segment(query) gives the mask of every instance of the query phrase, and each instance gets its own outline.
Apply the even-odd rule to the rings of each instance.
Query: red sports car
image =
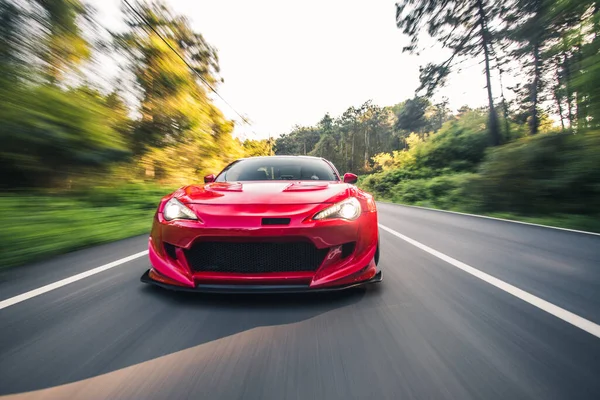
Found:
[[[382,281],[382,272],[378,270],[379,248],[377,209],[372,196],[353,185],[357,180],[357,175],[346,173],[342,179],[333,164],[321,158],[301,156],[248,157],[231,163],[217,176],[205,176],[205,184],[185,186],[162,199],[156,212],[149,242],[149,255],[152,268],[142,276],[142,281],[171,289],[205,292],[294,292],[336,290]]]

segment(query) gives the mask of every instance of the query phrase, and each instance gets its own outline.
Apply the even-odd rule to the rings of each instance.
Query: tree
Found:
[[[307,155],[312,151],[320,139],[320,133],[318,129],[314,127],[307,127],[295,126],[290,133],[285,134],[278,138],[275,144],[275,154],[280,155]]]
[[[453,118],[451,110],[448,107],[448,99],[443,97],[442,101],[436,104],[432,105],[427,108],[425,116],[428,122],[427,127],[427,131],[436,131],[441,129],[442,125]]]
[[[214,87],[219,80],[218,75],[219,71],[217,51],[205,41],[202,35],[192,30],[187,19],[174,14],[162,2],[150,2],[137,5],[138,14],[126,8],[127,31],[115,36],[115,42],[128,61],[124,68],[133,72],[141,102],[141,118],[135,123],[132,139],[134,152],[147,176],[157,179],[193,179],[208,171],[213,172],[234,158],[243,155],[241,144],[232,137],[233,123],[225,119],[207,95],[208,85]]]
[[[253,140],[249,139],[244,141],[242,145],[244,150],[245,156],[247,157],[262,156],[266,156],[270,155],[270,146],[269,139],[259,140]]]
[[[116,36],[117,45],[130,61],[130,66],[135,76],[141,96],[141,110],[142,118],[135,133],[135,140],[139,145],[137,152],[143,151],[145,146],[166,146],[182,140],[184,134],[194,132],[199,135],[210,135],[211,120],[209,102],[205,88],[194,73],[199,73],[205,81],[214,84],[217,79],[215,75],[219,71],[216,50],[206,43],[201,35],[193,32],[185,18],[174,15],[162,2],[141,4],[138,11],[151,25],[151,29],[133,13],[128,10],[126,22],[129,28],[126,33]],[[192,67],[193,71],[180,59],[179,55],[185,58]]]
[[[490,140],[493,145],[498,145],[501,141],[499,123],[494,103],[491,80],[491,47],[495,39],[494,25],[498,22],[493,19],[499,11],[499,3],[492,0],[423,0],[416,4],[413,0],[405,0],[397,4],[396,19],[397,25],[403,32],[411,37],[411,44],[403,49],[412,53],[418,50],[418,38],[424,29],[444,47],[451,51],[450,58],[439,64],[429,64],[422,68],[420,76],[421,84],[418,91],[425,89],[429,97],[441,85],[451,72],[457,57],[470,57],[483,55],[489,108],[488,128],[490,135]]]
[[[394,118],[390,108],[382,108],[367,101],[359,107],[350,107],[339,117],[334,119],[328,113],[313,127],[295,127],[290,133],[282,135],[275,141],[275,148],[276,154],[295,154],[302,155],[307,154],[326,158],[331,161],[341,170],[350,170],[360,173],[372,169],[371,155],[385,150],[392,145],[392,127]]]
[[[60,82],[66,73],[74,69],[83,61],[88,59],[91,54],[90,46],[83,36],[79,20],[90,17],[91,9],[83,4],[80,0],[34,0],[41,6],[43,11],[39,21],[48,33],[45,38],[41,50],[41,56],[46,65],[46,73],[50,82],[55,83]]]
[[[564,33],[560,36],[566,38],[561,52],[566,56],[564,72],[569,75],[564,84],[569,86],[567,90],[575,102],[574,119],[578,132],[591,128],[596,128],[600,126],[600,95],[598,89],[600,85],[600,71],[598,67],[600,60],[600,2],[593,0],[569,0],[565,6],[564,12],[552,15],[556,21],[555,25],[562,25]]]
[[[24,47],[21,28],[23,26],[24,16],[23,10],[15,5],[10,0],[0,0],[0,68],[3,72],[0,78],[0,85],[14,85],[17,78],[25,65],[20,54]]]
[[[131,71],[135,78],[136,88],[141,104],[140,110],[141,118],[134,123],[132,138],[133,149],[140,173],[151,179],[185,183],[200,178],[203,174],[217,171],[229,162],[244,155],[244,149],[241,143],[232,137],[233,125],[212,102],[207,93],[214,88],[219,81],[219,67],[216,49],[206,42],[201,34],[192,30],[187,19],[173,13],[163,2],[146,2],[136,6],[136,13],[126,7],[126,23],[128,28],[125,32],[114,36],[117,49],[126,56],[125,70]]]
[[[397,116],[397,120],[395,126],[396,129],[405,131],[407,135],[413,132],[423,134],[424,130],[428,123],[425,114],[431,103],[426,97],[416,97],[406,101]]]
[[[110,114],[108,116],[108,122],[109,126],[121,135],[123,142],[127,144],[129,149],[133,147],[131,132],[133,128],[133,122],[129,116],[129,111],[123,99],[119,89],[115,89],[104,98],[104,105],[110,110]]]
[[[517,59],[523,59],[529,54],[531,61],[524,63],[526,68],[531,69],[530,75],[532,76],[531,82],[524,86],[526,99],[529,106],[529,130],[531,135],[535,135],[538,131],[539,127],[539,98],[542,88],[542,62],[541,49],[547,39],[548,35],[546,31],[547,27],[544,23],[544,8],[547,1],[541,0],[517,0],[512,10],[507,19],[513,21],[520,21],[514,29],[509,30],[511,38],[521,45],[513,52],[513,57]]]
[[[113,162],[121,160],[127,153],[120,136],[107,122],[112,113],[105,105],[104,99],[95,92],[86,88],[74,89],[67,92],[53,86],[39,86],[34,88],[26,87],[11,88],[10,97],[0,92],[0,98],[5,99],[0,108],[0,139],[3,144],[0,154],[0,185],[8,187],[55,186],[64,183],[66,179],[103,168]]]

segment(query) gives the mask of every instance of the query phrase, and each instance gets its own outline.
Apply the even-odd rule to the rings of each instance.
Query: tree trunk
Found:
[[[368,135],[368,128],[365,128],[365,144],[364,163],[364,167],[366,168],[368,164],[368,150],[369,146]]]
[[[347,170],[348,168],[348,143],[344,142],[347,140],[347,136],[345,134],[343,138],[344,144],[344,165]]]
[[[582,95],[581,90],[577,90],[576,97],[576,104],[577,124],[578,132],[580,132],[587,127],[587,112],[585,103]],[[581,49],[582,44],[581,43],[576,47],[577,61],[578,65],[576,71],[581,71],[583,63],[583,55]],[[577,72],[580,74],[582,72]]]
[[[534,135],[538,133],[539,129],[538,102],[538,92],[540,81],[540,62],[539,43],[535,42],[533,46],[534,68],[534,77],[530,91],[531,107],[530,114],[531,118],[529,122],[530,128],[530,135]]]
[[[572,130],[573,128],[573,118],[574,116],[572,107],[573,95],[571,88],[570,83],[571,78],[570,67],[567,55],[565,51],[563,62],[565,84],[568,113],[569,129]]]
[[[355,130],[352,135],[352,140],[351,157],[351,161],[350,170],[352,171],[354,168],[354,163],[355,145]]]
[[[503,113],[505,128],[505,133],[507,140],[510,139],[511,134],[510,130],[509,115],[508,108],[504,92],[504,88],[502,76],[502,70],[498,64],[499,79],[501,92],[501,93]],[[497,63],[499,62],[497,58],[496,59]]]
[[[489,32],[487,28],[487,19],[482,0],[477,0],[477,4],[479,17],[480,32],[482,40],[482,46],[484,50],[486,79],[489,107],[489,120],[488,127],[490,134],[491,144],[494,146],[500,145],[501,141],[499,123],[494,104],[491,81],[490,62],[490,51],[489,47],[490,45]]]
[[[553,91],[554,96],[559,114],[562,130],[563,134],[565,131],[565,127],[563,115],[563,110],[560,97],[558,92],[559,88],[560,87],[556,86]]]

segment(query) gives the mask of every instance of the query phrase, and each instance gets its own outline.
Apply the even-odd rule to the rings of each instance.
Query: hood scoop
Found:
[[[292,183],[283,190],[286,191],[307,191],[324,190],[329,187],[329,182],[296,182]]]
[[[237,182],[219,182],[217,183],[212,183],[205,186],[205,189],[208,190],[213,191],[240,192],[243,190],[243,186],[241,183]]]

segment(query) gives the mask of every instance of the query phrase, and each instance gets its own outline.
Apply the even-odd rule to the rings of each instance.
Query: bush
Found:
[[[447,122],[438,133],[432,135],[430,139],[414,147],[415,166],[420,169],[425,168],[434,170],[449,169],[453,171],[474,171],[476,167],[484,157],[486,149],[489,145],[489,136],[486,126],[486,116],[478,112],[469,112],[456,121]]]
[[[600,136],[600,132],[591,132],[575,135],[565,134],[550,134],[524,138],[512,143],[490,150],[480,168],[481,178],[473,188],[486,210],[518,212],[540,215],[550,213],[583,214],[597,214],[600,210]]]
[[[421,170],[409,169],[395,169],[370,175],[360,181],[360,186],[380,198],[389,198],[393,187],[400,183],[408,180],[421,179],[425,179],[434,176],[433,171],[425,169]]]
[[[421,179],[404,181],[394,186],[391,192],[391,200],[395,202],[431,207],[469,211],[474,207],[474,199],[469,198],[469,191],[472,181],[477,179],[476,174],[468,173],[440,176],[430,179]]]
[[[477,166],[484,157],[489,144],[489,139],[486,127],[486,114],[476,111],[465,113],[459,120],[447,122],[438,132],[427,137],[424,141],[412,133],[409,138],[410,146],[408,150],[396,151],[391,154],[382,153],[377,155],[373,158],[376,166],[380,167],[384,171],[369,176],[360,182],[364,188],[381,198],[392,198],[392,188],[408,180],[414,180],[432,178],[436,176],[452,175],[458,173],[475,172]],[[407,193],[408,198],[414,198],[420,195]],[[442,178],[447,180],[452,178]],[[418,190],[415,185],[414,190]]]

